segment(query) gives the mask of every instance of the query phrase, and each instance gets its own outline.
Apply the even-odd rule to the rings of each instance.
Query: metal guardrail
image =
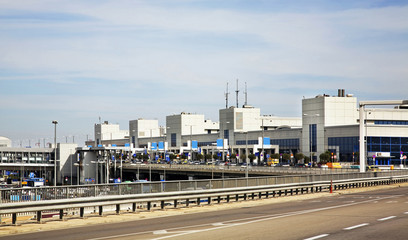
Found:
[[[147,169],[151,168],[155,170],[163,170],[164,168],[167,170],[188,170],[193,171],[195,170],[211,172],[212,170],[220,172],[224,170],[226,172],[245,172],[247,168],[242,166],[236,165],[237,166],[229,165],[215,165],[207,164],[209,165],[191,164],[137,164],[123,163],[123,168],[130,169]],[[299,174],[328,174],[327,168],[320,168],[298,167],[281,167],[259,166],[249,166],[249,172],[252,173],[262,172],[263,173],[276,173]],[[335,168],[330,170],[330,174],[359,172],[359,169],[351,168]]]
[[[160,209],[164,209],[167,202],[172,202],[175,208],[180,204],[184,204],[188,207],[191,203],[199,206],[204,199],[209,205],[214,201],[219,203],[224,202],[236,201],[259,198],[259,199],[279,196],[318,192],[324,191],[330,189],[339,189],[371,186],[376,185],[385,185],[404,182],[408,182],[408,174],[403,176],[383,177],[378,177],[359,179],[321,181],[315,182],[284,184],[245,187],[216,189],[212,189],[188,191],[162,192],[158,193],[125,195],[97,197],[43,201],[8,203],[0,204],[0,215],[12,214],[12,224],[17,224],[17,214],[30,212],[36,214],[36,222],[41,222],[43,211],[54,211],[58,212],[59,218],[63,219],[67,209],[79,208],[80,217],[85,217],[85,207],[98,207],[98,214],[102,216],[104,207],[112,205],[116,207],[116,213],[120,214],[122,204],[132,204],[132,212],[137,211],[137,205],[149,211],[152,209],[152,203],[160,203]]]
[[[339,180],[354,179],[376,177],[389,177],[401,175],[408,175],[408,171],[395,171],[381,172],[353,173],[312,175],[271,176],[267,177],[232,178],[201,180],[193,180],[156,182],[132,183],[108,184],[86,185],[48,187],[0,189],[0,203],[41,201],[45,200],[72,199],[82,197],[96,197],[101,196],[124,195],[151,193],[195,190],[212,189],[218,189],[242,187],[298,183],[309,182],[316,182],[334,180]]]

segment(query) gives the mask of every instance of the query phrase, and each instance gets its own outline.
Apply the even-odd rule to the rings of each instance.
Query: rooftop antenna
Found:
[[[236,80],[237,86],[237,90],[235,91],[236,93],[236,107],[238,108],[239,107],[238,100],[238,92],[239,94],[238,85],[238,79]]]
[[[247,105],[247,84],[245,81],[245,93],[244,91],[245,97],[245,104],[243,105]]]
[[[228,83],[227,81],[227,86],[225,95],[226,99],[225,98],[226,102],[226,110],[228,107],[228,94],[229,96],[228,87]]]

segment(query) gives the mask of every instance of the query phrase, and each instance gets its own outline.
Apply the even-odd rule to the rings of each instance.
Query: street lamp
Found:
[[[79,176],[79,168],[80,164],[78,163],[74,163],[73,165],[77,167],[77,177],[76,175],[77,181],[77,185],[79,185],[79,179],[80,181]]]
[[[190,151],[191,161],[193,161],[192,145],[192,127],[196,125],[184,125],[186,126],[190,126]]]
[[[244,132],[246,136],[245,140],[246,142],[245,141],[246,147],[245,157],[246,159],[246,172],[245,176],[247,179],[249,175],[248,168],[249,170],[248,161],[248,132]]]
[[[58,123],[58,121],[54,120],[52,122],[54,125],[54,186],[56,186],[57,176],[56,178],[57,174],[57,151],[56,146],[57,148],[56,143],[56,127]]]
[[[312,143],[313,143],[312,139],[313,135],[311,131],[312,131],[311,125],[309,122],[309,152],[311,167],[313,166],[312,151],[313,153]],[[318,117],[321,115],[319,114],[312,114],[310,115],[305,113],[305,114],[302,115],[305,117],[309,116],[311,118]],[[316,133],[317,131],[317,126],[316,128]]]
[[[223,143],[222,144],[222,161],[227,161],[225,160],[224,159],[224,146],[225,132],[224,128],[222,128],[223,133],[222,134],[223,137],[222,138]],[[223,124],[225,128],[225,125],[231,123],[227,121],[228,122],[226,122]]]

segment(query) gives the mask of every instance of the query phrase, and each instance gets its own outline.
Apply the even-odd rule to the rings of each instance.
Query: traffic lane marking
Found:
[[[323,234],[309,238],[303,240],[313,240],[318,239],[329,236],[329,234]]]
[[[369,223],[365,223],[357,225],[356,225],[342,229],[345,230],[350,230],[358,228],[369,225]]]
[[[397,216],[390,216],[388,217],[383,218],[377,220],[379,221],[384,221],[395,218]]]

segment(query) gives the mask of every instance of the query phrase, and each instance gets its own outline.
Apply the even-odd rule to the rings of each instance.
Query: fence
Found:
[[[80,217],[85,217],[85,208],[97,208],[100,216],[104,214],[104,208],[111,206],[115,206],[115,213],[120,214],[122,205],[131,204],[132,208],[131,212],[136,212],[138,206],[149,211],[154,207],[160,206],[160,209],[164,209],[167,203],[171,202],[175,209],[180,204],[187,206],[190,204],[200,205],[203,201],[210,205],[213,201],[218,203],[225,202],[236,201],[259,198],[259,199],[286,195],[291,195],[307,193],[320,192],[329,189],[339,189],[361,187],[390,184],[404,182],[408,181],[408,175],[402,176],[380,177],[344,180],[335,180],[306,183],[299,183],[232,188],[200,190],[179,192],[164,192],[144,194],[121,195],[89,198],[65,199],[45,201],[21,202],[0,204],[0,216],[12,214],[12,224],[15,225],[17,221],[17,214],[30,214],[35,215],[35,220],[40,223],[44,212],[58,215],[62,220],[67,212],[78,208]]]
[[[0,189],[0,203],[23,202],[64,199],[70,199],[86,197],[91,197],[153,193],[181,191],[232,188],[257,186],[311,182],[311,183],[324,181],[353,179],[379,177],[389,177],[408,174],[408,171],[395,171],[379,172],[355,173],[325,174],[319,175],[304,175],[282,176],[259,177],[241,178],[230,178],[206,180],[153,182],[109,184],[85,185],[49,187],[22,188]]]

